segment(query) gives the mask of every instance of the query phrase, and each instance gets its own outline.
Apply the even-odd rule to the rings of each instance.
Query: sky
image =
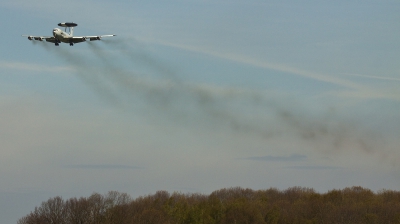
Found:
[[[0,47],[0,223],[14,223],[50,197],[88,197],[94,192],[102,194],[112,191],[126,192],[134,198],[155,193],[158,189],[173,192],[209,194],[215,190],[232,187],[259,189],[277,188],[282,190],[296,186],[312,188],[321,193],[353,186],[362,186],[376,192],[383,189],[400,190],[400,112],[400,28],[400,2],[394,0],[340,1],[226,1],[222,0],[118,1],[47,1],[6,0],[0,2],[0,26],[3,32]],[[118,36],[97,41],[69,45],[30,41],[21,35],[50,36],[59,22],[75,22],[74,36],[112,34]]]

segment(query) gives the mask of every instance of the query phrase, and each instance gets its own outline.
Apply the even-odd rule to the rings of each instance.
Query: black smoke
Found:
[[[309,114],[305,106],[285,103],[286,98],[278,93],[265,90],[251,90],[235,86],[225,87],[215,86],[204,83],[195,83],[187,82],[182,79],[182,73],[176,65],[170,65],[157,58],[154,52],[147,50],[145,45],[135,40],[123,40],[119,39],[100,42],[87,42],[90,52],[85,54],[74,48],[54,47],[46,43],[42,44],[47,50],[74,68],[78,77],[102,99],[117,107],[130,110],[131,105],[135,103],[132,99],[145,102],[149,111],[153,111],[153,115],[184,125],[199,125],[210,128],[217,128],[237,134],[257,136],[267,143],[269,138],[287,136],[289,142],[291,138],[300,139],[319,151],[325,153],[333,153],[349,150],[358,150],[369,154],[373,154],[386,159],[387,155],[380,150],[385,143],[384,138],[373,131],[364,130],[362,125],[342,118],[330,108],[317,116]],[[132,66],[126,66],[118,60],[126,60]],[[150,75],[142,71],[148,71],[153,74]],[[136,70],[134,66],[144,68]]]

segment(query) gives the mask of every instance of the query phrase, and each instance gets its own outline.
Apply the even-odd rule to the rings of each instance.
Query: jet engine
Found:
[[[97,40],[101,40],[101,37],[99,36],[95,37],[91,37],[90,40],[91,41]]]

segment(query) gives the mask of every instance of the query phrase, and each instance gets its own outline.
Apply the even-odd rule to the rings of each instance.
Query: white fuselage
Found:
[[[69,43],[70,39],[68,39],[72,37],[73,36],[65,32],[58,28],[54,28],[53,30],[53,34],[54,38],[55,38],[61,42],[68,43]]]

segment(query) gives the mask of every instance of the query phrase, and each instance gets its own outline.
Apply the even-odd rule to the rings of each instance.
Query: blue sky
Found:
[[[331,3],[318,1],[171,1],[68,1],[45,1],[8,0],[0,2],[0,23],[3,33],[0,45],[0,138],[2,153],[0,160],[0,223],[14,223],[50,197],[61,196],[65,198],[87,196],[94,192],[105,193],[111,190],[125,192],[134,197],[154,193],[159,190],[206,193],[222,188],[235,186],[263,189],[274,187],[284,189],[295,186],[311,187],[320,192],[358,185],[377,191],[381,189],[400,190],[399,161],[400,108],[399,1],[336,1]],[[50,43],[31,42],[20,35],[49,35],[59,22],[76,22],[75,35],[118,34],[113,38],[95,42],[55,46]]]

